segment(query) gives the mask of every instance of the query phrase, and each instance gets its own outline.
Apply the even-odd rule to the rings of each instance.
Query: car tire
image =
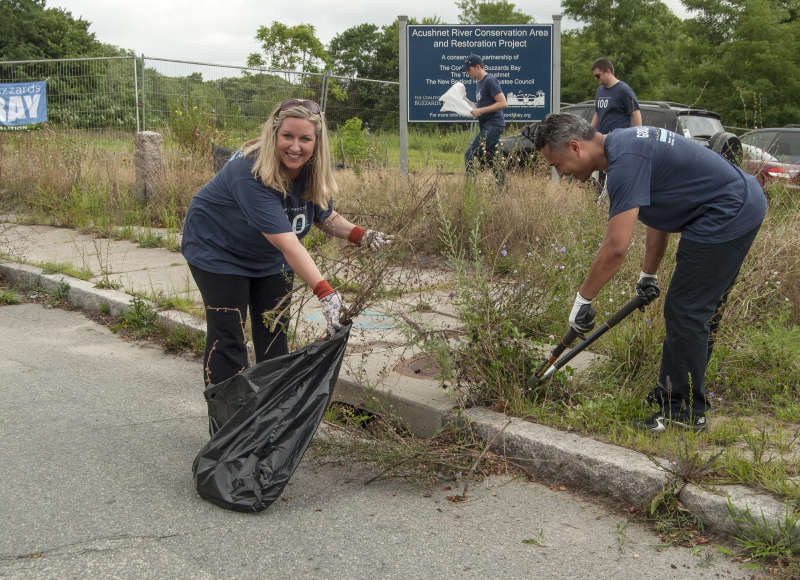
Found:
[[[740,140],[735,134],[728,132],[719,132],[712,136],[709,142],[709,147],[714,151],[735,165],[740,166],[743,154],[743,148]]]

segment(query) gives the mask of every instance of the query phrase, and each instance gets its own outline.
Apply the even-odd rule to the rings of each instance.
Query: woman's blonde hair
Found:
[[[262,128],[261,136],[257,139],[246,143],[241,147],[244,156],[255,156],[252,171],[253,175],[265,185],[287,195],[292,181],[288,176],[278,154],[276,147],[277,135],[284,119],[291,117],[311,120],[315,128],[315,145],[313,153],[306,165],[308,169],[306,188],[302,193],[302,197],[327,210],[329,200],[338,190],[331,164],[327,131],[324,115],[314,101],[290,99],[278,105],[272,112]]]

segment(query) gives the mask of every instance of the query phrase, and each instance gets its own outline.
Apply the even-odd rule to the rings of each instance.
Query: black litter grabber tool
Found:
[[[578,334],[571,329],[564,336],[561,342],[553,351],[550,359],[541,366],[528,380],[528,386],[535,386],[547,379],[595,341],[606,332],[616,325],[635,310],[643,308],[649,301],[646,297],[636,296],[627,302],[615,313],[574,348],[569,351],[565,356],[552,363],[553,357],[557,358]]]

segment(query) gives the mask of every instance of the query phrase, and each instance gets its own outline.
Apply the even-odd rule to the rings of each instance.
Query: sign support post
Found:
[[[400,122],[399,131],[400,153],[400,163],[401,171],[404,176],[408,176],[408,49],[408,41],[407,37],[408,17],[404,15],[398,16],[399,32],[399,112]]]

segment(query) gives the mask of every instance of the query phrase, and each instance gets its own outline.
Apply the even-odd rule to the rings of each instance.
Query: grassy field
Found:
[[[797,505],[800,500],[800,326],[800,196],[780,189],[771,190],[769,213],[731,295],[707,378],[707,388],[713,404],[708,432],[700,434],[671,433],[658,437],[633,431],[630,420],[648,413],[642,398],[655,386],[664,331],[661,300],[651,304],[644,315],[634,314],[592,347],[609,358],[588,374],[571,377],[567,371],[536,391],[527,390],[526,379],[544,358],[536,347],[563,334],[576,288],[584,278],[604,232],[608,202],[597,204],[593,191],[580,183],[552,183],[548,167],[536,166],[509,174],[507,188],[498,190],[489,172],[470,182],[461,170],[468,132],[441,135],[415,135],[410,141],[411,175],[406,178],[393,168],[397,153],[394,135],[367,135],[367,149],[376,153],[358,168],[337,172],[341,191],[336,200],[338,210],[370,226],[402,234],[393,259],[412,268],[407,258],[425,256],[447,268],[458,287],[453,298],[465,326],[463,339],[452,343],[420,336],[420,343],[459,386],[464,404],[482,404],[551,425],[672,459],[675,465],[693,466],[714,460],[702,473],[703,481],[744,483],[765,489]],[[132,196],[135,178],[133,139],[99,139],[89,135],[37,134],[0,135],[0,212],[23,214],[28,221],[89,229],[105,235],[151,226],[178,232],[191,197],[212,176],[210,156],[190,154],[166,140],[162,193],[146,207],[137,207]],[[642,259],[644,229],[639,227],[623,268],[594,301],[600,319],[605,319],[632,295]],[[658,274],[663,291],[674,266],[675,238]],[[388,147],[389,169],[375,169],[383,165]]]

